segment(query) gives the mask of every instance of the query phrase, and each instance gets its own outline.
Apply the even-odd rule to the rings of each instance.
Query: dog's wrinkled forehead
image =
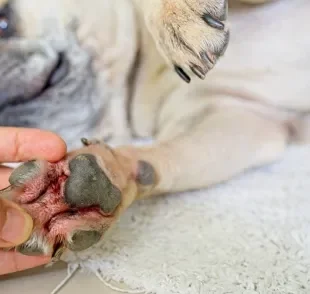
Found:
[[[96,91],[95,76],[92,70],[90,55],[82,49],[76,37],[74,28],[61,29],[57,24],[58,17],[52,8],[50,14],[45,23],[40,15],[31,19],[31,16],[40,11],[40,3],[53,4],[53,0],[18,0],[10,1],[0,0],[0,126],[11,126],[34,127],[52,130],[62,135],[67,142],[78,141],[79,137],[88,136],[90,131],[95,125],[98,118],[98,114],[102,112],[102,104]],[[38,7],[34,9],[34,3],[38,3]],[[42,9],[46,14],[46,9]]]

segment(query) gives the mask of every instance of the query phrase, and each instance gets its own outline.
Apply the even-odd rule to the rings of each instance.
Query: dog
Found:
[[[94,0],[90,2],[83,0],[0,0],[0,41],[1,79],[0,84],[1,108],[0,121],[2,125],[48,128],[62,135],[73,148],[62,161],[55,163],[35,160],[22,164],[13,171],[10,180],[11,186],[2,192],[26,209],[34,219],[35,225],[31,238],[15,249],[25,254],[49,254],[57,261],[66,251],[82,251],[98,243],[120,215],[136,200],[153,196],[209,187],[230,179],[248,170],[269,164],[281,158],[289,144],[307,143],[309,138],[310,82],[310,41],[307,30],[310,2],[306,0],[233,0],[228,3],[224,0]],[[153,137],[153,143],[147,146],[135,146],[129,143],[132,138],[146,138]],[[84,135],[83,148],[73,145]]]

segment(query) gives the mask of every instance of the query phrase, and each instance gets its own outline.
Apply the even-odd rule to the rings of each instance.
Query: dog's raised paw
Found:
[[[9,179],[11,186],[4,191],[12,200],[22,206],[32,217],[34,221],[34,227],[31,237],[23,244],[14,249],[25,255],[49,255],[57,259],[65,250],[78,251],[85,250],[98,242],[120,213],[132,203],[136,196],[139,182],[130,159],[116,154],[111,148],[95,144],[84,148],[68,156],[64,159],[56,163],[52,163],[41,160],[29,161],[16,168],[12,173]]]
[[[218,60],[225,52],[229,42],[229,30],[227,26],[228,0],[158,0],[151,4],[152,8],[146,17],[146,21],[159,49],[168,62],[173,66],[177,74],[188,84],[191,80],[190,73],[194,74],[201,79],[204,79],[208,71],[212,69]]]

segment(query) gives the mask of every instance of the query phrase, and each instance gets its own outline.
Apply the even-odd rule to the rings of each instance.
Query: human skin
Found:
[[[32,230],[33,222],[31,218],[24,210],[14,203],[0,197],[0,275],[2,275],[24,270],[48,263],[50,260],[50,256],[26,256],[14,251],[6,251],[5,249],[19,245],[28,239]],[[53,133],[36,129],[15,128],[4,127],[0,129],[0,136],[2,139],[0,142],[0,162],[21,162],[39,158],[53,162],[60,160],[67,152],[65,143],[60,137]],[[8,179],[13,169],[0,165],[0,190],[10,185]]]

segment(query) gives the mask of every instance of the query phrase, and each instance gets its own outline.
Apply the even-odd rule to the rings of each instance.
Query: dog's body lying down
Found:
[[[60,163],[31,162],[14,171],[10,180],[14,190],[21,185],[26,193],[18,192],[14,199],[25,206],[37,222],[31,240],[17,249],[27,254],[42,252],[58,256],[65,249],[82,250],[97,242],[113,221],[136,199],[160,194],[208,187],[231,178],[248,169],[270,163],[280,158],[290,142],[305,142],[309,139],[310,83],[310,40],[308,32],[310,4],[309,0],[247,1],[242,2],[269,2],[261,5],[244,5],[237,1],[230,1],[228,20],[231,25],[230,41],[227,51],[228,35],[224,0],[113,0],[78,1],[68,0],[14,0],[10,8],[15,17],[17,35],[27,40],[25,47],[42,52],[41,60],[22,57],[24,71],[30,72],[32,61],[42,64],[32,78],[17,81],[23,88],[25,104],[16,103],[3,106],[3,113],[21,112],[31,105],[27,122],[33,126],[51,125],[55,117],[60,128],[66,128],[78,137],[93,127],[96,116],[96,138],[100,139],[109,135],[112,130],[116,144],[126,142],[131,134],[140,137],[154,137],[155,143],[149,147],[120,146],[112,149],[103,143],[93,144],[84,139],[85,148],[74,151]],[[80,88],[87,87],[79,79],[75,84],[75,95],[59,90],[68,76],[74,77],[74,65],[66,75],[53,72],[58,61],[56,51],[48,42],[37,45],[36,37],[50,33],[60,39],[66,37],[65,31],[75,22],[78,46],[93,54],[92,69],[96,76],[97,85],[87,85],[88,89],[96,88],[99,94],[97,101],[79,100]],[[77,115],[71,114],[70,119],[65,116],[72,98],[76,107],[87,107],[92,103],[97,106],[87,111],[81,125]],[[0,89],[11,99],[21,96],[14,94],[14,74],[7,69],[8,83],[0,82]],[[32,112],[41,101],[55,99],[55,93],[62,95],[62,99],[44,108],[44,121]],[[18,50],[15,41],[3,33],[7,38],[1,48],[11,58]],[[69,61],[76,51],[62,48],[62,56]],[[86,79],[85,66],[77,72]],[[6,18],[1,22],[4,29],[10,19]],[[101,92],[111,99],[100,100]],[[102,115],[102,107],[107,111]]]

